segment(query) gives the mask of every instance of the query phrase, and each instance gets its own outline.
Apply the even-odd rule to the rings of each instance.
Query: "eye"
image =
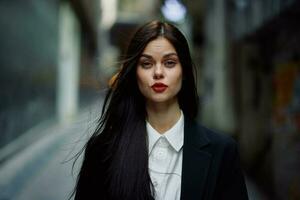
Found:
[[[151,68],[153,64],[151,63],[153,62],[147,61],[141,61],[140,64],[141,67],[145,69],[147,69]]]
[[[165,66],[169,68],[175,67],[174,66],[178,63],[176,61],[172,60],[166,60],[164,63]]]

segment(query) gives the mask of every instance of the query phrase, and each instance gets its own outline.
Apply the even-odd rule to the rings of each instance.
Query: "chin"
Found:
[[[165,103],[175,101],[177,100],[172,97],[166,96],[161,96],[159,97],[153,97],[148,99],[149,102],[156,103]]]

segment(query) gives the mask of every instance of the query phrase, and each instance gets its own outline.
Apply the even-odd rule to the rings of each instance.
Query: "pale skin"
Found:
[[[182,82],[182,68],[176,51],[173,45],[166,39],[162,37],[160,37],[148,43],[141,56],[137,68],[137,80],[139,88],[146,100],[147,121],[151,124],[152,127],[162,134],[168,130],[179,120],[181,113],[178,101],[177,95],[181,88]],[[160,83],[166,86],[164,92],[158,92],[153,89],[153,85],[159,83]]]

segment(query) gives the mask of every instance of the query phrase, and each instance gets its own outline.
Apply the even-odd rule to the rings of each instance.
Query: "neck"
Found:
[[[148,121],[155,130],[162,134],[171,128],[179,119],[181,115],[181,111],[179,107],[178,101],[177,101],[173,103],[152,103],[148,102],[146,105],[147,115],[147,119]]]

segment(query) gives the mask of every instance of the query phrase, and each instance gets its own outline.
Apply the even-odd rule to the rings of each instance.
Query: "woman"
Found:
[[[152,21],[139,28],[133,37],[128,47],[122,67],[112,84],[106,97],[98,127],[86,146],[85,155],[75,190],[75,199],[123,199],[133,200],[156,199],[174,200],[211,199],[247,199],[247,193],[242,172],[239,163],[236,144],[233,140],[225,136],[219,135],[203,127],[195,122],[198,108],[198,99],[193,72],[193,66],[187,42],[182,33],[171,24],[158,21]]]

